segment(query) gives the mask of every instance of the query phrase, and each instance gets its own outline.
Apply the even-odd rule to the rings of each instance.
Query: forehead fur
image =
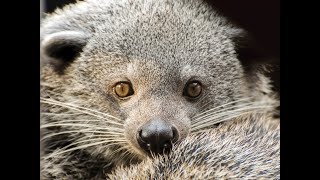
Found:
[[[191,0],[174,0],[159,1],[153,0],[98,0],[94,1],[88,0],[80,3],[75,9],[72,5],[66,7],[62,10],[58,11],[44,22],[45,26],[42,29],[42,36],[60,30],[80,30],[86,32],[92,36],[85,50],[87,55],[115,52],[132,58],[139,59],[154,60],[158,62],[173,61],[183,61],[188,63],[192,63],[196,60],[204,60],[209,56],[215,59],[225,59],[234,54],[231,38],[242,33],[240,29],[233,27],[220,15],[204,2]]]
[[[234,53],[231,38],[242,32],[238,29],[233,27],[224,19],[203,2],[199,1],[178,1],[174,3],[170,0],[163,2],[161,1],[147,0],[139,2],[144,0],[136,0],[134,1],[128,1],[118,2],[118,6],[110,8],[108,3],[101,3],[101,12],[97,11],[92,15],[88,13],[89,16],[99,16],[100,22],[95,25],[93,36],[87,47],[88,54],[94,54],[106,52],[117,52],[132,58],[137,59],[153,60],[167,64],[173,61],[183,61],[191,64],[195,60],[203,60],[209,56],[215,59],[221,59],[226,58]]]

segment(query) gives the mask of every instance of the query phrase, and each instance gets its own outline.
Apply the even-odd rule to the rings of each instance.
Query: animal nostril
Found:
[[[172,140],[169,140],[167,141],[162,144],[163,148],[170,149],[171,149],[173,141],[172,143]]]
[[[141,141],[143,141],[142,134],[142,130],[141,128],[138,132],[138,137],[137,138]]]
[[[174,143],[177,141],[178,141],[179,137],[178,130],[174,127],[172,127],[173,137],[171,142]]]
[[[137,134],[137,140],[141,148],[148,152],[151,151],[152,153],[156,153],[160,154],[165,153],[171,152],[170,151],[172,147],[172,143],[176,142],[178,139],[178,132],[176,128],[171,126],[170,124],[164,121],[159,119],[155,119],[148,122],[141,127]]]

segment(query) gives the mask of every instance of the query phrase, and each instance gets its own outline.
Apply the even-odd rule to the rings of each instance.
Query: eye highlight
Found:
[[[113,87],[115,93],[118,97],[123,98],[133,95],[134,91],[133,91],[131,83],[127,82],[118,82],[114,87],[114,89]]]
[[[183,93],[183,95],[188,97],[191,98],[195,98],[199,97],[202,91],[202,86],[200,82],[198,81],[190,81],[192,82],[188,82],[185,86]]]

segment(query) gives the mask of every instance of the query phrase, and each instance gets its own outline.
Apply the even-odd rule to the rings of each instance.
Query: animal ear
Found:
[[[252,37],[246,34],[245,35],[234,37],[235,47],[236,52],[238,58],[244,67],[248,70],[257,65],[262,64],[268,63],[272,59],[271,57]]]
[[[87,43],[89,36],[83,32],[73,31],[64,31],[58,32],[52,34],[46,35],[40,43],[40,56],[42,63],[48,63],[53,66],[55,70],[61,73],[71,62],[77,58],[84,47]]]
[[[276,92],[280,92],[280,60],[278,56],[273,54],[269,52],[265,49],[253,38],[247,34],[245,34],[234,38],[235,47],[238,58],[243,66],[246,74],[248,78],[254,80],[251,82],[255,82],[255,78],[258,72],[259,73],[269,77],[272,83],[272,90]]]

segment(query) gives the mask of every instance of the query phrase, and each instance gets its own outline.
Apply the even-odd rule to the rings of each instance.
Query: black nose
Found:
[[[138,142],[141,148],[142,148],[148,152],[150,152],[158,154],[166,153],[170,152],[172,145],[172,143],[176,142],[178,139],[178,133],[176,128],[172,126],[168,123],[160,119],[154,119],[156,120],[151,120],[142,126],[138,132],[137,137]]]

